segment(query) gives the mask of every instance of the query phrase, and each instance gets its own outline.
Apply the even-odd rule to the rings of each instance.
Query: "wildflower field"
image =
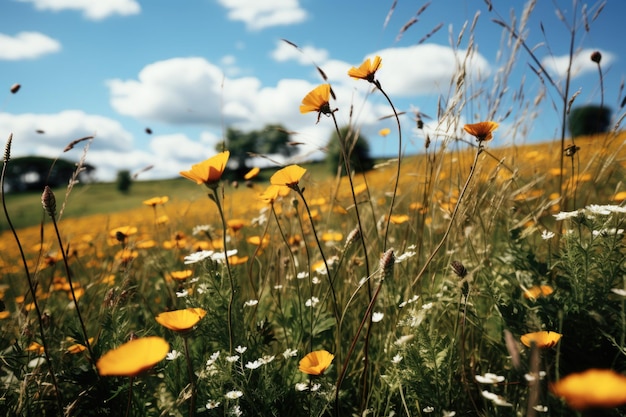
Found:
[[[596,136],[568,138],[564,118],[555,117],[562,137],[540,144],[501,147],[500,129],[505,122],[524,130],[524,117],[510,121],[496,99],[500,91],[484,91],[464,83],[461,75],[450,83],[450,97],[432,105],[440,130],[428,131],[418,124],[425,139],[422,155],[404,156],[400,121],[393,102],[375,76],[385,63],[377,56],[355,66],[346,75],[385,98],[398,131],[384,132],[397,141],[398,157],[380,162],[370,172],[354,174],[349,157],[356,134],[339,138],[345,175],[335,176],[305,164],[253,170],[235,183],[227,181],[229,150],[209,151],[175,181],[163,181],[160,193],[134,202],[136,208],[81,216],[71,210],[73,193],[89,194],[89,186],[71,183],[67,189],[43,189],[37,210],[43,221],[33,227],[13,228],[11,218],[18,215],[12,194],[3,194],[2,237],[0,241],[0,409],[3,415],[46,416],[543,416],[626,416],[626,284],[624,230],[626,219],[626,151],[619,113],[610,131]],[[336,115],[351,110],[335,107],[332,86],[326,82],[304,95],[300,111],[313,122],[337,124]],[[565,85],[544,81],[561,116],[567,114],[573,102]],[[533,54],[513,27],[504,25],[520,54]],[[10,163],[10,133],[3,168]],[[458,63],[460,75],[469,61]]]

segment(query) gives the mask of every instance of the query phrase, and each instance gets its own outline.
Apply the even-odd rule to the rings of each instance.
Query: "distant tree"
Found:
[[[353,172],[364,172],[373,168],[373,161],[370,155],[370,149],[368,141],[365,137],[360,135],[348,126],[339,129],[341,135],[346,145],[346,150],[350,160],[350,167]],[[336,173],[341,163],[342,168],[342,173],[345,174],[343,158],[339,135],[334,131],[329,140],[327,146],[327,153],[326,162],[331,172]]]
[[[132,184],[132,179],[131,174],[129,170],[120,170],[117,172],[116,183],[117,190],[123,193],[128,193]]]
[[[593,105],[587,105],[574,108],[570,112],[568,121],[570,133],[572,137],[584,136],[607,132],[610,125],[611,110],[610,108]]]
[[[77,168],[75,163],[64,159],[55,159],[37,156],[24,156],[10,159],[7,165],[5,177],[5,184],[8,190],[13,192],[20,191],[42,191],[46,184],[52,188],[67,185],[72,176]],[[84,163],[83,166],[84,170],[79,174],[79,181],[86,181],[90,179],[92,174],[95,169],[92,165]]]
[[[244,132],[240,130],[232,128],[228,128],[226,134],[226,140],[221,142],[216,146],[216,150],[221,151],[226,149],[230,151],[230,160],[235,162],[237,165],[235,169],[239,175],[252,167],[246,167],[246,162],[251,158],[251,154],[280,155],[287,157],[291,156],[296,152],[296,148],[289,145],[290,139],[290,135],[288,131],[280,125],[274,124],[265,126],[262,130],[256,131]]]

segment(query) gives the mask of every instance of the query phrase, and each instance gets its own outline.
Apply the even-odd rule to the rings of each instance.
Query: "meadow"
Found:
[[[117,194],[113,184],[72,184],[66,189],[45,189],[37,196],[3,194],[4,215],[0,245],[0,385],[0,409],[5,415],[70,416],[112,415],[160,416],[626,416],[626,289],[624,232],[626,153],[620,116],[607,133],[573,139],[566,136],[565,116],[560,137],[543,143],[499,146],[499,115],[505,112],[488,92],[457,79],[450,81],[450,98],[436,109],[439,130],[423,131],[426,140],[422,155],[404,156],[400,129],[396,133],[398,157],[380,162],[367,173],[354,173],[348,161],[355,134],[340,138],[346,176],[329,174],[317,165],[289,165],[252,173],[234,183],[223,178],[228,171],[228,150],[214,152],[174,180],[134,183],[128,195]],[[332,97],[332,86],[324,82],[302,99],[302,116],[337,125]],[[375,57],[350,70],[349,76],[385,97],[400,128],[393,102],[375,76],[381,62]],[[464,124],[467,107],[482,94],[490,104],[481,117]],[[566,116],[572,99],[561,85],[547,83]],[[530,121],[522,111],[511,123],[521,129]],[[10,163],[10,140],[5,151],[4,166]],[[511,37],[520,47],[524,39]]]

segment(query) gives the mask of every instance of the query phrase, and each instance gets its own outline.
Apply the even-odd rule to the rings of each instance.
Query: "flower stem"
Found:
[[[425,262],[422,268],[412,282],[411,287],[415,286],[418,281],[419,281],[434,258],[435,256],[443,246],[447,239],[454,223],[454,221],[461,205],[465,194],[473,177],[478,161],[480,155],[484,149],[481,142],[479,143],[474,160],[471,166],[469,175],[460,193],[452,214],[447,228],[440,241]]]
[[[222,223],[223,231],[223,241],[224,259],[227,269],[230,286],[230,294],[227,312],[228,329],[229,339],[229,354],[232,355],[233,353],[234,339],[232,321],[232,309],[234,301],[235,291],[234,282],[227,254],[227,243],[226,239],[227,229],[227,225],[223,211],[217,191],[217,187],[211,187],[213,200],[216,203]]]

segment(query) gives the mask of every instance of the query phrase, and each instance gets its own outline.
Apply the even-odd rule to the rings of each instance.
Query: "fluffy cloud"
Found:
[[[0,34],[0,60],[13,60],[34,59],[46,54],[57,52],[61,50],[61,44],[56,40],[38,32],[20,32],[14,37],[2,34]]]
[[[111,95],[111,104],[117,112],[137,118],[152,119],[174,124],[220,124],[224,115],[229,123],[241,117],[236,111],[223,112],[222,106],[223,98],[222,86],[225,77],[219,68],[202,58],[174,58],[149,64],[139,73],[138,80],[108,80],[108,85]],[[236,82],[256,90],[258,81],[244,78]]]
[[[298,62],[301,65],[311,65],[312,62],[319,64],[328,61],[328,50],[317,48],[310,46],[299,47],[299,49],[283,41],[277,41],[275,49],[271,53],[272,58],[278,62],[282,62],[294,60]]]
[[[393,48],[383,49],[371,55],[379,55],[382,59],[382,67],[376,75],[387,93],[397,97],[406,97],[444,93],[448,90],[449,86],[456,82],[456,76],[466,57],[467,52],[463,50],[455,50],[447,46],[432,44],[423,44],[402,48]],[[486,59],[477,53],[469,57],[466,68],[467,76],[476,78],[489,76],[490,68]]]
[[[95,136],[92,147],[94,149],[109,149],[116,152],[126,152],[133,148],[132,135],[125,130],[118,121],[96,115],[90,115],[78,110],[68,110],[55,114],[42,114],[26,113],[17,115],[6,113],[0,113],[0,132],[13,132],[13,144],[11,154],[16,156],[32,154],[45,156],[60,155],[65,147],[74,140],[87,136]]]
[[[291,25],[303,22],[307,17],[306,11],[300,7],[298,0],[276,0],[270,1],[248,0],[217,0],[221,5],[229,10],[228,14],[228,18],[235,21],[241,21],[245,23],[247,28],[251,30],[259,30],[274,26]]]
[[[573,59],[571,73],[573,78],[591,72],[597,72],[597,64],[590,59],[591,54],[596,50],[590,49],[584,49],[577,52]],[[569,63],[569,55],[562,55],[543,58],[541,62],[543,67],[553,75],[564,78],[567,74],[567,70]],[[615,57],[612,53],[604,51],[600,51],[602,55],[602,59],[601,63],[604,68],[614,62]]]
[[[19,1],[33,4],[37,10],[47,11],[48,10],[56,12],[64,10],[73,10],[82,12],[84,17],[91,20],[102,20],[114,15],[128,16],[140,13],[141,9],[139,3],[135,0],[108,0],[104,1],[90,0],[17,0]]]

